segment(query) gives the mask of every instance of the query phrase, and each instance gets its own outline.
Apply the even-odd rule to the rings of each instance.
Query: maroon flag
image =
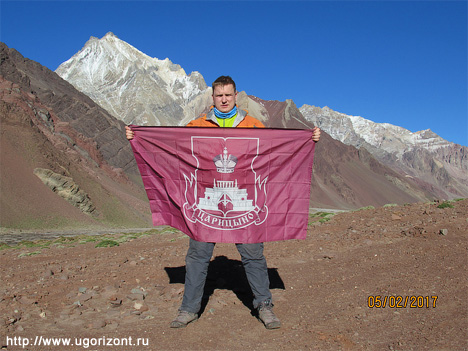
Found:
[[[135,136],[131,144],[149,200],[154,225],[168,225],[178,229],[197,241],[235,243],[253,243],[293,239],[305,239],[307,232],[310,190],[315,143],[312,139],[312,130],[290,130],[282,129],[155,127],[132,126]]]

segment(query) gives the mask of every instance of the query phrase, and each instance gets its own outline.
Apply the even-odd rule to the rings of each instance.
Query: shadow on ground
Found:
[[[230,290],[234,292],[238,298],[245,306],[251,310],[251,314],[255,316],[256,312],[252,304],[253,298],[253,294],[248,282],[244,268],[241,261],[229,259],[225,256],[217,256],[209,264],[207,279],[205,284],[204,295],[200,315],[203,314],[210,297],[216,289],[221,289]],[[168,275],[170,284],[185,284],[185,265],[178,267],[165,267],[165,270]],[[270,283],[270,289],[285,289],[284,284],[276,268],[268,268],[268,272]]]

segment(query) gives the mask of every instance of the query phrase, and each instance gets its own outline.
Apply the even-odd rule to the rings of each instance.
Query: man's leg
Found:
[[[235,244],[241,256],[242,261],[247,277],[250,286],[254,295],[253,305],[257,309],[261,302],[270,299],[270,301],[272,296],[269,287],[270,281],[269,283],[268,270],[266,260],[263,254],[263,243],[258,243],[254,244]]]
[[[185,261],[186,265],[185,286],[183,299],[181,307],[179,309],[179,313],[175,320],[171,323],[171,327],[176,328],[184,327],[189,323],[198,318],[197,314],[200,309],[209,265],[215,244],[213,243],[199,242],[191,239]]]
[[[266,260],[263,254],[263,243],[258,243],[254,244],[236,244],[238,250],[241,256],[248,280],[254,296],[253,306],[258,310],[260,320],[262,321],[267,329],[275,329],[280,328],[281,324],[280,320],[275,315],[272,310],[273,306],[271,300],[272,296],[269,287],[269,283],[268,270]]]

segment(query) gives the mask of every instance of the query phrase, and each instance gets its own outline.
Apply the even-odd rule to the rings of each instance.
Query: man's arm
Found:
[[[316,127],[312,130],[313,132],[312,139],[314,142],[318,142],[320,139],[321,133],[321,129],[317,127]],[[132,140],[134,137],[134,133],[129,126],[125,126],[126,133],[126,137],[128,140]]]

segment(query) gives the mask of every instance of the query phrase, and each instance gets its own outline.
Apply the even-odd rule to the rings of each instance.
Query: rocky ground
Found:
[[[206,289],[207,299],[199,320],[180,330],[169,329],[169,324],[175,315],[183,294],[184,260],[188,239],[185,235],[170,228],[159,228],[144,234],[112,234],[27,242],[0,250],[0,347],[7,350],[322,350],[467,350],[467,249],[468,199],[451,203],[455,207],[439,208],[437,203],[366,209],[333,215],[317,214],[311,217],[309,234],[306,240],[266,243],[266,251],[276,312],[283,324],[280,330],[266,330],[251,312],[251,295],[235,245],[218,243],[211,263]],[[48,341],[62,344],[47,346]],[[63,346],[68,339],[73,346]]]

